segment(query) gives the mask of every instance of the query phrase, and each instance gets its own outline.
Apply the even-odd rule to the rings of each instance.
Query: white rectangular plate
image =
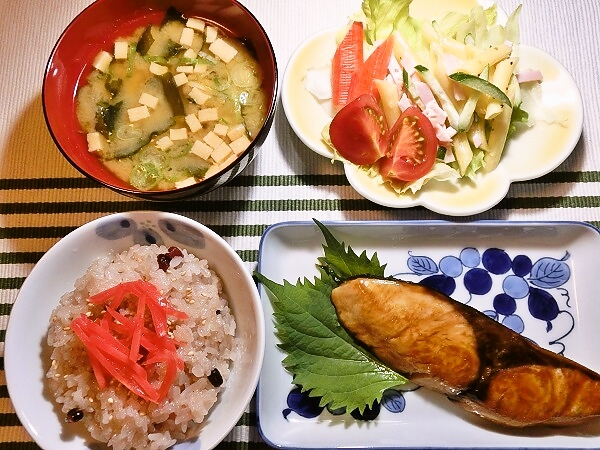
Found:
[[[600,306],[596,300],[600,275],[597,262],[600,254],[600,235],[597,229],[587,224],[575,222],[485,222],[455,223],[439,221],[386,222],[343,222],[325,223],[335,237],[359,253],[365,249],[370,257],[376,251],[381,264],[387,264],[386,275],[397,275],[405,280],[418,281],[434,276],[456,286],[451,296],[491,315],[544,347],[564,355],[596,371],[600,371],[600,353],[595,348],[600,338]],[[260,286],[267,326],[265,358],[258,389],[258,418],[260,434],[273,447],[284,448],[600,448],[600,420],[582,426],[550,429],[507,429],[492,425],[453,406],[445,397],[422,389],[402,393],[403,412],[393,412],[383,407],[375,420],[354,420],[349,414],[334,415],[326,410],[317,417],[303,417],[288,406],[287,399],[293,388],[292,375],[281,366],[285,355],[277,346],[271,306],[267,292]],[[323,236],[313,222],[287,222],[271,226],[263,235],[259,252],[258,271],[267,278],[281,284],[284,279],[294,284],[305,277],[312,281],[317,274],[317,258],[323,255]],[[488,275],[491,287],[485,294],[474,294],[465,287],[465,276],[471,269],[477,269],[466,278],[485,279]],[[494,302],[494,298],[505,290],[519,298]],[[503,261],[512,263],[508,269]],[[536,297],[529,301],[529,293]]]

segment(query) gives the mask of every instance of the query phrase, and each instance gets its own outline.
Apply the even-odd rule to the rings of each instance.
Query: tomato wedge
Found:
[[[394,38],[390,36],[374,50],[372,54],[367,59],[355,75],[353,81],[349,99],[351,101],[365,94],[371,94],[377,97],[377,90],[372,80],[378,79],[380,80],[385,78],[387,74],[393,47]]]
[[[438,140],[433,126],[427,117],[422,113],[418,107],[409,107],[403,112],[389,132],[383,138],[381,144],[385,155],[380,161],[379,171],[385,180],[413,181],[419,179],[430,171],[435,161],[438,147]]]
[[[339,154],[350,162],[359,165],[373,164],[385,154],[380,146],[380,141],[387,129],[382,110],[372,95],[366,94],[355,99],[340,110],[334,117],[330,125],[329,132],[331,142]]]
[[[337,48],[332,61],[332,71],[331,75],[332,93],[332,101],[335,112],[347,104],[349,100],[350,91],[355,74],[364,63],[363,50],[363,26],[362,22],[353,22],[349,30],[342,41]]]

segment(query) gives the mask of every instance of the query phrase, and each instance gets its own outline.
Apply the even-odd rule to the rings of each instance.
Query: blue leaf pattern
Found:
[[[381,402],[382,406],[389,411],[393,413],[400,413],[404,411],[406,405],[406,401],[403,394],[399,391],[394,389],[388,389],[384,391]]]
[[[409,269],[416,274],[421,275],[430,275],[434,274],[438,272],[438,266],[432,258],[425,256],[413,256],[411,255],[408,259],[407,264]]]
[[[538,287],[545,288],[555,288],[563,285],[570,279],[570,267],[563,261],[548,257],[544,257],[537,261],[533,266],[531,271],[531,275],[529,279],[530,283]]]

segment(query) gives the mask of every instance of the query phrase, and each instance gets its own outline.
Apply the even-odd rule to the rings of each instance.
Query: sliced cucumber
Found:
[[[191,153],[189,153],[181,157],[172,159],[169,164],[169,168],[165,173],[165,179],[174,182],[183,180],[193,176],[197,178],[202,178],[206,173],[210,166],[210,163],[198,156]]]
[[[115,117],[112,134],[110,135],[108,148],[101,153],[101,158],[108,159],[123,158],[134,154],[150,142],[153,137],[166,131],[175,124],[175,120],[166,100],[160,80],[155,77],[150,77],[142,87],[142,91],[155,96],[159,98],[159,104],[163,105],[155,109],[150,117],[131,124],[128,118],[126,108],[121,107]],[[123,104],[135,105],[141,92],[138,88],[134,93],[127,97],[123,97]],[[125,83],[131,82],[126,78]]]
[[[144,162],[135,165],[130,174],[129,181],[131,185],[140,190],[148,190],[158,185],[158,184],[162,178],[162,170],[152,162]]]

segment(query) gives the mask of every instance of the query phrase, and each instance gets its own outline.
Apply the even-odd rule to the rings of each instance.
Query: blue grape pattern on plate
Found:
[[[405,270],[396,272],[394,277],[408,281],[413,281],[440,291],[456,300],[472,306],[505,326],[535,342],[560,354],[564,354],[566,347],[564,340],[574,329],[575,321],[570,309],[569,283],[571,279],[571,269],[569,265],[569,254],[566,250],[561,256],[535,256],[519,253],[511,256],[506,250],[494,247],[483,249],[465,247],[455,254],[445,254],[441,256],[416,255],[409,251]],[[374,420],[383,409],[392,413],[402,413],[406,405],[405,393],[419,388],[409,384],[395,389],[389,389],[384,392],[381,403],[377,403],[360,414],[356,410],[349,413],[355,420]],[[325,410],[332,415],[342,415],[347,411],[332,411],[319,405],[319,398],[311,397],[296,386],[288,393],[287,407],[283,412],[285,418],[294,413],[308,419],[319,417]]]

